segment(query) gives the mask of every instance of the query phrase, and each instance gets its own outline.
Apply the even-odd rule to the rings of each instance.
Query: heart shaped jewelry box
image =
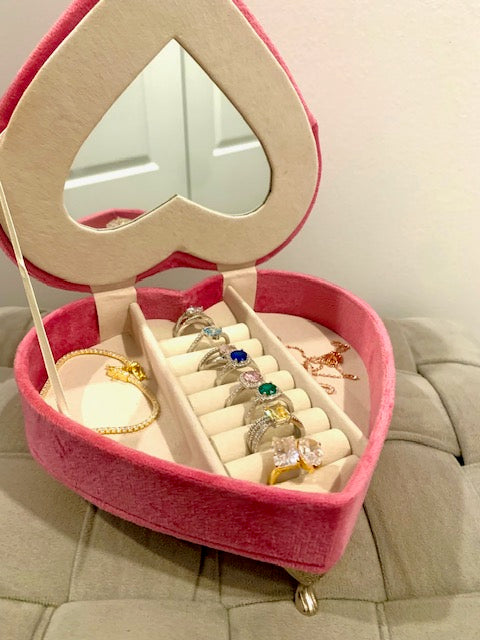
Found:
[[[106,357],[90,353],[67,359],[58,372],[68,405],[68,415],[58,410],[52,389],[40,393],[48,378],[34,329],[20,343],[14,367],[22,399],[26,432],[33,457],[59,481],[103,509],[138,524],[182,539],[283,566],[300,581],[296,604],[303,613],[313,613],[316,606],[311,584],[339,560],[352,532],[389,425],[394,395],[394,365],[387,332],[375,312],[354,295],[317,277],[256,268],[276,253],[299,232],[313,206],[321,170],[316,126],[279,54],[240,0],[128,0],[76,0],[35,50],[0,103],[0,175],[30,273],[49,285],[90,294],[49,314],[43,321],[55,361],[74,351],[95,348],[138,361],[148,374],[148,390],[162,411],[147,427],[128,433],[97,433],[98,425],[141,425],[151,410],[147,397],[134,386],[105,377]],[[109,210],[92,215],[81,223],[70,218],[63,203],[63,187],[78,149],[109,107],[157,53],[172,39],[178,40],[236,106],[260,140],[271,167],[271,187],[265,202],[252,213],[233,217],[176,196],[150,212]],[[241,403],[228,406],[227,400],[238,380],[219,381],[214,370],[198,371],[199,363],[212,345],[200,328],[173,338],[172,332],[179,317],[190,307],[202,306],[212,323],[256,363],[269,392],[280,387],[310,440],[321,444],[322,464],[269,487],[268,478],[276,464],[270,443],[258,450],[249,450]],[[186,292],[134,286],[146,276],[182,265],[217,272]],[[356,380],[339,375],[342,356],[331,346],[334,340],[346,349],[344,366]],[[1,244],[9,257],[14,255],[2,216]],[[314,356],[321,369],[314,378],[308,358]],[[329,395],[319,382],[332,383],[336,393]],[[129,224],[111,226],[119,216]]]

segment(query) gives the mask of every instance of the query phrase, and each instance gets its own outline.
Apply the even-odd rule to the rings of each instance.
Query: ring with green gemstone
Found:
[[[219,343],[223,338],[224,344],[229,344],[230,340],[229,336],[224,332],[222,328],[214,325],[208,325],[210,326],[203,327],[194,339],[187,352],[192,352],[196,350],[201,346],[201,343],[207,341],[212,348],[216,343]]]
[[[245,424],[248,424],[257,417],[258,409],[277,401],[283,403],[290,412],[295,411],[291,400],[279,387],[271,382],[263,382],[255,388],[245,412]]]

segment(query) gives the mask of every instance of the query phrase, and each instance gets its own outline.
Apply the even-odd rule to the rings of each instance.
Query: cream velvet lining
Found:
[[[223,407],[233,382],[214,388],[214,372],[197,372],[198,362],[209,348],[185,354],[195,335],[171,338],[173,323],[162,319],[146,320],[137,302],[129,306],[129,332],[102,341],[97,347],[122,353],[143,363],[149,375],[148,386],[157,396],[163,410],[155,423],[139,433],[108,436],[124,444],[154,456],[236,478],[265,483],[274,464],[268,442],[257,453],[249,454],[244,441],[248,426],[243,425],[244,405]],[[227,287],[224,300],[208,310],[209,315],[232,337],[232,342],[248,351],[267,378],[280,386],[290,398],[307,434],[320,442],[325,453],[323,466],[308,476],[288,478],[277,486],[287,489],[327,492],[341,490],[350,476],[367,442],[369,399],[367,373],[358,355],[351,349],[345,356],[345,370],[360,376],[360,382],[324,379],[336,385],[336,395],[328,396],[315,379],[308,374],[295,356],[282,342],[300,346],[310,353],[322,354],[333,349],[329,341],[339,337],[322,327],[298,317],[275,314],[257,314],[232,287]],[[149,403],[134,386],[110,380],[105,376],[106,358],[89,355],[70,359],[59,371],[72,417],[87,427],[128,425],[143,419],[150,413]],[[54,407],[55,403],[50,391],[44,399]]]

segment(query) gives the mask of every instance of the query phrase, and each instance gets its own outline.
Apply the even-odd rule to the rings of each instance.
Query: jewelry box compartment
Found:
[[[305,570],[323,572],[339,558],[351,532],[372,472],[372,456],[378,455],[385,433],[385,417],[391,398],[387,365],[388,345],[381,322],[366,304],[339,288],[312,277],[278,272],[258,271],[255,311],[231,285],[224,288],[223,276],[213,276],[188,292],[138,288],[137,301],[129,304],[129,332],[99,341],[97,311],[93,299],[88,298],[59,309],[44,320],[55,360],[76,349],[98,347],[120,353],[138,361],[147,369],[149,389],[156,395],[162,409],[158,420],[141,431],[119,435],[101,435],[56,411],[52,396],[41,398],[38,393],[47,379],[34,331],[20,345],[16,363],[17,377],[24,399],[27,438],[33,454],[54,476],[100,507],[148,527],[211,546]],[[254,454],[245,449],[245,427],[240,426],[240,405],[224,410],[225,395],[232,384],[213,387],[211,375],[199,375],[194,370],[202,351],[184,355],[196,334],[171,339],[173,324],[188,305],[202,305],[232,338],[234,345],[249,347],[266,377],[277,382],[292,399],[297,416],[303,420],[308,435],[318,439],[324,451],[323,464],[311,474],[300,475],[271,487],[265,484],[274,464],[269,446]],[[103,426],[113,406],[117,425],[139,421],[150,412],[143,395],[132,413],[124,410],[128,403],[127,385],[105,378],[105,358],[83,358],[71,358],[60,372],[72,410],[81,410],[81,420]],[[348,372],[358,375],[359,381],[335,380],[336,393],[330,396],[304,368],[287,344],[317,353],[331,351],[331,339],[338,339],[350,344]],[[271,528],[285,510],[289,525],[272,539]],[[254,513],[252,524],[260,534],[254,541],[245,530],[245,513]],[[309,542],[299,548],[291,542],[295,532]],[[333,541],[329,522],[342,514]],[[304,509],[310,513],[307,523]]]
[[[96,344],[94,348],[118,353],[140,363],[149,373],[147,387],[160,400],[160,414],[152,424],[132,433],[103,434],[126,446],[163,459],[240,479],[265,483],[274,466],[270,443],[268,439],[257,453],[250,452],[247,443],[248,423],[244,425],[245,404],[226,405],[229,393],[238,383],[234,380],[215,387],[216,370],[198,371],[200,361],[211,348],[205,340],[198,344],[199,350],[187,351],[198,332],[172,337],[173,322],[163,319],[146,319],[138,303],[131,303],[129,310],[130,332]],[[205,311],[226,334],[234,345],[250,355],[263,377],[283,391],[305,430],[303,435],[319,442],[323,452],[321,470],[281,483],[280,487],[310,491],[337,491],[343,488],[365,447],[368,430],[368,379],[361,360],[352,353],[350,360],[356,359],[359,381],[364,382],[360,395],[353,393],[357,418],[363,425],[363,431],[336,404],[286,350],[276,334],[284,333],[287,345],[297,335],[296,343],[320,353],[332,346],[319,327],[294,316],[263,314],[258,316],[232,287],[227,287],[223,300]],[[129,385],[113,384],[105,374],[105,356],[80,355],[67,361],[59,370],[71,416],[81,424],[101,429],[107,426],[128,429],[128,425],[142,424],[150,412],[147,397]],[[338,378],[338,398],[343,405],[351,394],[346,379]],[[44,400],[55,408],[55,398],[51,387]],[[268,327],[272,322],[276,332]]]

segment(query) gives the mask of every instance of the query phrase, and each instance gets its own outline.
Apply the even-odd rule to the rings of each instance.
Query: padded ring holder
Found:
[[[387,431],[393,403],[394,373],[391,348],[385,329],[374,311],[352,294],[322,280],[299,274],[257,270],[253,267],[277,252],[298,232],[312,208],[318,184],[320,167],[317,128],[281,58],[246,7],[238,0],[130,0],[76,0],[35,51],[0,104],[0,174],[30,272],[49,285],[95,293],[46,316],[45,326],[55,359],[74,349],[102,345],[137,357],[150,373],[163,408],[159,422],[132,439],[100,436],[73,419],[62,415],[38,394],[47,377],[35,333],[30,331],[19,347],[14,368],[23,404],[27,438],[33,456],[58,480],[103,509],[141,525],[194,542],[287,567],[301,581],[296,604],[304,614],[316,610],[311,578],[329,570],[341,557],[352,531]],[[147,214],[113,211],[96,214],[87,227],[71,219],[63,206],[63,188],[73,160],[82,143],[114,101],[146,65],[172,38],[178,41],[205,70],[245,118],[263,146],[271,168],[271,191],[262,206],[247,215],[232,217],[176,196]],[[196,412],[190,400],[210,391],[205,380],[192,392],[193,360],[184,356],[184,344],[165,354],[161,346],[176,319],[190,303],[208,308],[219,326],[248,326],[248,334],[237,334],[241,344],[261,346],[258,358],[272,358],[277,364],[271,375],[288,372],[294,387],[287,390],[299,412],[317,409],[327,416],[334,459],[299,485],[295,477],[272,487],[246,479],[240,467],[247,464],[240,440],[235,439],[238,457],[223,463],[211,440],[226,443],[226,433],[238,427],[238,407],[230,407],[224,425],[220,427],[221,402],[202,401]],[[279,340],[271,324],[274,314],[285,318],[284,326],[298,327],[305,320],[322,346],[328,330],[349,343],[364,365],[369,408],[368,423],[358,427],[347,414],[358,399],[346,395],[342,407],[328,397]],[[133,288],[135,281],[176,265],[222,271],[187,291]],[[265,473],[264,451],[248,463],[248,473]],[[112,230],[102,227],[119,214],[134,218],[130,223]],[[10,257],[13,252],[1,216],[0,243]],[[322,438],[324,424],[311,434]],[[205,225],[216,232],[204,234]]]

